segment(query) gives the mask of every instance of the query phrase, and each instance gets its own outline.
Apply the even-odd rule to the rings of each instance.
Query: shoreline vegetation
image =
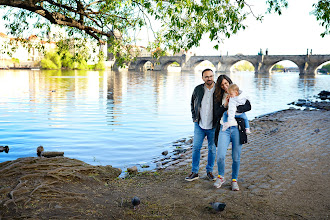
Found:
[[[324,101],[326,107],[318,110],[308,107],[303,110],[299,110],[292,108],[261,116],[251,121],[252,134],[248,136],[248,144],[243,144],[240,175],[238,181],[241,190],[237,192],[231,191],[229,180],[219,189],[213,188],[213,182],[207,179],[205,171],[207,156],[207,144],[203,146],[201,158],[200,179],[190,182],[183,180],[191,171],[191,150],[187,150],[178,154],[181,158],[174,163],[167,163],[158,170],[132,173],[124,178],[117,178],[121,173],[120,169],[109,166],[93,166],[78,160],[64,157],[45,158],[41,157],[29,157],[0,163],[0,219],[125,219],[144,219],[148,218],[171,219],[216,219],[220,218],[249,219],[325,219],[329,218],[329,200],[330,190],[327,184],[329,180],[329,120],[330,116],[329,107],[330,102]],[[226,208],[221,212],[216,211],[208,204],[212,202],[226,203]],[[140,206],[135,210],[130,200],[137,195],[141,200]],[[226,172],[229,176],[231,170],[231,158],[229,149],[226,162]],[[216,165],[213,174],[217,173]]]

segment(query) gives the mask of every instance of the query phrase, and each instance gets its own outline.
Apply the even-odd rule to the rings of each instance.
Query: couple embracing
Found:
[[[192,172],[185,180],[190,182],[199,178],[198,174],[200,159],[200,152],[204,138],[207,137],[208,143],[208,154],[206,170],[208,179],[216,180],[214,184],[215,188],[220,188],[225,181],[225,157],[230,141],[232,144],[232,168],[231,185],[233,191],[238,191],[239,187],[237,181],[239,170],[242,144],[246,142],[246,134],[250,132],[248,121],[244,112],[251,110],[250,102],[244,94],[232,81],[228,76],[224,75],[219,76],[216,83],[214,81],[214,72],[210,69],[205,69],[202,73],[202,78],[205,83],[196,86],[193,92],[191,102],[191,109],[194,126],[194,133],[192,155]],[[213,174],[213,169],[215,158],[217,159],[218,173],[217,178]],[[216,151],[217,144],[217,153]]]

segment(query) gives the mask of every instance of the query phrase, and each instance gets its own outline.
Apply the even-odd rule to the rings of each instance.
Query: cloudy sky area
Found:
[[[200,47],[192,50],[200,55],[215,55],[219,54],[226,55],[228,50],[229,55],[233,55],[240,53],[247,55],[254,55],[258,53],[261,47],[264,53],[267,47],[270,55],[302,55],[307,53],[307,48],[312,50],[313,54],[330,54],[330,35],[323,38],[320,35],[325,29],[320,25],[315,16],[310,14],[313,9],[312,5],[318,1],[316,0],[288,0],[289,5],[287,9],[283,9],[283,14],[280,16],[276,14],[266,14],[262,23],[251,17],[250,19],[246,21],[248,28],[239,32],[229,39],[226,39],[218,51],[212,49],[216,42],[211,42],[207,39],[203,40]],[[253,7],[254,14],[260,14],[266,12],[266,7],[265,0],[247,0]]]

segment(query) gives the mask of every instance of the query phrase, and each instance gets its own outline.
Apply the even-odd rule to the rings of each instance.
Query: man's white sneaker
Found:
[[[232,186],[232,190],[235,191],[239,191],[239,188],[238,184],[236,180],[233,180],[231,186]]]
[[[219,175],[218,176],[215,183],[214,182],[214,187],[219,188],[220,188],[225,181],[224,177],[223,177]]]

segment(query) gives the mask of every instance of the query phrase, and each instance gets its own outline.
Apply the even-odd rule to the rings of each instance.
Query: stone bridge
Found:
[[[325,62],[330,61],[330,55],[246,55],[224,56],[194,56],[188,57],[185,55],[180,56],[168,56],[160,57],[158,60],[151,57],[138,57],[135,61],[130,63],[128,67],[130,71],[131,70],[138,71],[142,71],[145,63],[149,61],[153,64],[153,70],[166,70],[168,66],[174,62],[179,63],[182,71],[189,71],[193,70],[199,64],[204,61],[208,61],[212,63],[216,69],[217,72],[229,72],[231,67],[236,63],[243,60],[250,62],[255,68],[255,73],[269,73],[273,66],[277,63],[281,61],[291,61],[297,65],[299,69],[301,75],[316,75],[316,69]]]

